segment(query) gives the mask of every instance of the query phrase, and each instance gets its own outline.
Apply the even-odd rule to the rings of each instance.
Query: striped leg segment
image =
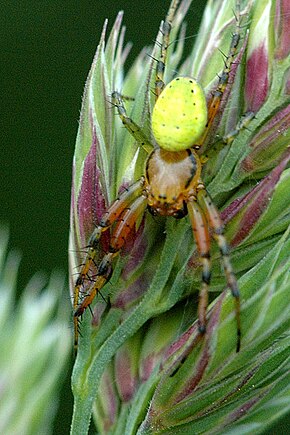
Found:
[[[227,145],[229,145],[233,142],[236,137],[243,129],[247,129],[251,121],[255,116],[254,112],[249,111],[244,114],[243,114],[235,128],[235,129],[232,130],[226,135],[218,142],[215,145],[211,146],[209,150],[201,157],[205,163],[208,159],[209,160],[223,148]]]
[[[84,297],[81,303],[77,307],[74,313],[74,318],[76,319],[80,317],[86,309],[90,305],[97,294],[110,278],[112,269],[112,261],[114,257],[114,253],[109,253],[104,256],[99,265],[96,276],[94,278],[94,283],[87,294]]]
[[[104,256],[97,270],[97,274],[94,278],[94,283],[90,289],[88,294],[86,294],[80,303],[81,288],[83,287],[86,279],[89,279],[89,273],[95,261],[98,252],[99,242],[101,234],[117,222],[116,226],[113,233],[113,238],[117,228],[121,237],[125,231],[120,231],[121,222],[127,222],[128,218],[124,218],[129,215],[131,219],[129,219],[131,227],[137,222],[132,220],[132,216],[139,216],[140,207],[136,207],[139,203],[138,199],[143,198],[142,194],[144,179],[141,178],[120,195],[112,204],[104,215],[99,224],[95,229],[88,243],[88,250],[75,285],[74,294],[74,342],[76,348],[78,341],[78,319],[90,304],[97,293],[109,279],[111,271],[111,266],[113,258],[120,248],[115,249],[115,244],[111,242],[110,252]],[[118,246],[123,246],[120,242]],[[116,241],[119,239],[115,237]]]
[[[223,137],[223,143],[227,145],[232,143],[237,135],[244,129],[247,129],[248,126],[252,120],[255,116],[254,112],[250,111],[245,113],[244,113],[240,119],[234,130],[230,131],[227,135]]]
[[[111,226],[119,217],[123,212],[134,200],[136,198],[141,195],[144,181],[143,178],[132,185],[117,198],[112,204],[101,220],[99,225],[95,229],[92,234],[88,243],[88,250],[75,285],[74,300],[74,310],[77,307],[79,298],[80,289],[88,275],[88,273],[94,261],[98,251],[99,241],[101,234]]]
[[[147,137],[143,132],[140,126],[133,121],[127,114],[124,104],[124,97],[116,91],[112,93],[112,103],[114,104],[118,111],[119,116],[122,122],[125,127],[138,143],[138,145],[141,145],[144,150],[149,153],[153,150],[153,146],[150,141]]]
[[[88,277],[89,271],[96,257],[99,240],[102,232],[105,228],[98,226],[93,232],[88,245],[88,250],[85,257],[84,262],[81,268],[81,270],[76,281],[74,289],[74,297],[73,306],[74,312],[76,311],[78,306],[80,297],[81,289],[85,281]],[[77,347],[78,337],[79,332],[78,329],[79,324],[78,322],[78,318],[74,316],[74,346]]]
[[[111,226],[130,205],[135,199],[141,196],[144,185],[144,178],[142,177],[137,181],[130,186],[123,192],[120,195],[111,205],[100,221],[100,225],[104,230]]]
[[[225,59],[224,66],[223,70],[219,78],[218,84],[216,88],[212,93],[212,95],[208,103],[208,119],[205,130],[202,136],[194,147],[196,150],[203,145],[207,137],[213,122],[218,112],[221,103],[222,97],[228,84],[231,68],[236,56],[239,43],[241,35],[240,34],[240,3],[238,0],[236,3],[236,26],[234,34],[233,34],[230,46],[229,51]]]
[[[134,228],[138,219],[143,215],[147,206],[147,201],[145,196],[140,196],[124,210],[116,224],[116,225],[112,233],[109,251],[102,259],[98,267],[93,286],[89,290],[75,311],[74,316],[77,317],[81,316],[85,310],[91,303],[96,295],[106,283],[111,275],[112,267],[112,261],[122,248],[129,234]]]
[[[211,274],[210,245],[210,239],[207,222],[204,213],[196,201],[197,200],[192,200],[187,205],[189,215],[192,226],[194,238],[195,238],[202,266],[202,286],[199,295],[198,312],[199,332],[204,333],[206,329],[206,314],[208,303],[208,289],[210,284]]]
[[[212,229],[214,233],[214,237],[218,244],[220,251],[228,286],[230,288],[232,295],[235,299],[235,304],[237,327],[237,345],[236,349],[238,353],[240,348],[241,334],[240,309],[240,294],[237,282],[229,257],[229,247],[226,240],[224,236],[224,226],[222,222],[218,211],[212,201],[210,197],[203,187],[198,193],[197,198],[199,203],[205,212],[209,225]]]
[[[138,220],[144,213],[147,206],[147,198],[141,194],[127,209],[125,209],[118,222],[117,222],[111,237],[110,247],[109,249],[111,253],[116,253],[122,249],[129,235],[136,225],[136,223]]]
[[[178,6],[181,0],[172,0],[168,13],[165,20],[162,25],[162,29],[161,31],[162,35],[161,50],[160,57],[157,63],[156,69],[155,88],[155,92],[156,98],[157,100],[165,86],[164,79],[164,74],[166,63],[167,55],[167,51],[169,44],[170,34],[174,17]]]

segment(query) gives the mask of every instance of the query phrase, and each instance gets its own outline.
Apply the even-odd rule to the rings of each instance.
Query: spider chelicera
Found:
[[[187,77],[177,77],[166,86],[163,79],[172,23],[180,0],[173,0],[161,30],[162,38],[160,54],[156,69],[155,86],[156,101],[152,113],[151,124],[154,141],[154,145],[138,125],[127,115],[122,95],[113,91],[112,100],[125,127],[135,139],[148,153],[146,161],[144,175],[121,194],[110,206],[93,232],[88,243],[88,250],[75,284],[74,303],[75,348],[78,343],[78,320],[111,276],[113,261],[125,244],[128,237],[147,209],[151,214],[180,219],[188,215],[190,220],[202,267],[202,282],[199,294],[198,313],[199,332],[204,335],[206,328],[206,314],[208,302],[208,292],[211,275],[210,242],[210,230],[218,244],[227,282],[236,303],[237,335],[237,352],[240,347],[240,297],[237,281],[229,259],[229,248],[224,235],[224,227],[217,209],[211,199],[202,180],[202,168],[206,158],[199,152],[207,138],[210,128],[219,109],[222,97],[228,83],[230,70],[235,58],[240,38],[240,12],[238,3],[236,14],[236,27],[217,86],[207,103],[204,91],[195,79]],[[100,235],[111,227],[110,244],[109,249],[97,266],[97,272],[89,290],[82,294],[82,288],[97,255]]]

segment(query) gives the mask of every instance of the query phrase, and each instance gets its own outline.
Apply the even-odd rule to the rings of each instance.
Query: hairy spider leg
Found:
[[[192,198],[187,204],[188,212],[192,227],[194,238],[196,242],[199,255],[202,266],[202,286],[199,292],[198,313],[198,324],[200,333],[204,333],[206,329],[206,314],[208,303],[208,293],[211,277],[211,269],[210,246],[210,238],[208,224],[205,216],[201,208],[198,204],[196,198]]]
[[[170,34],[174,17],[178,6],[181,0],[172,0],[171,4],[166,17],[162,24],[162,30],[161,28],[162,37],[160,57],[158,61],[157,60],[155,83],[155,95],[157,100],[159,96],[163,90],[165,86],[164,79],[165,65],[166,67],[167,52],[169,45]]]
[[[203,146],[206,140],[214,120],[219,110],[223,95],[227,86],[232,65],[234,62],[237,52],[237,50],[241,36],[240,29],[240,3],[238,0],[236,3],[236,23],[235,32],[233,33],[229,51],[225,59],[224,63],[224,67],[220,76],[216,89],[212,93],[212,95],[208,103],[208,120],[204,132],[196,144],[194,144],[194,148],[197,150]]]
[[[106,283],[112,272],[112,262],[115,257],[123,247],[130,233],[134,228],[139,218],[142,217],[147,206],[147,200],[145,196],[141,195],[132,202],[123,212],[117,222],[113,230],[110,242],[109,252],[104,256],[99,265],[97,271],[94,284],[78,306],[74,314],[75,318],[81,316],[85,310],[92,302],[96,295]]]
[[[77,347],[78,339],[78,319],[85,309],[91,302],[88,295],[84,297],[80,304],[80,298],[81,288],[88,277],[88,274],[93,264],[97,254],[99,245],[99,241],[102,233],[112,226],[136,199],[141,195],[144,183],[143,178],[133,184],[120,195],[111,205],[102,218],[99,224],[93,232],[88,243],[88,251],[75,284],[74,293],[74,340],[75,348]],[[105,284],[108,279],[105,265],[106,263],[106,255],[98,268],[97,280],[94,285],[95,289],[100,288]],[[84,309],[80,308],[85,300],[86,302]],[[108,260],[111,260],[110,255]]]
[[[253,118],[255,118],[255,113],[251,111],[248,111],[242,115],[239,121],[234,130],[230,131],[227,135],[222,138],[223,142],[228,145],[232,143],[237,135],[238,135],[240,131],[247,128]]]
[[[229,145],[233,142],[236,137],[243,129],[247,129],[247,128],[251,121],[255,116],[255,112],[250,111],[243,114],[237,124],[235,128],[228,133],[219,140],[214,145],[210,147],[210,149],[206,151],[206,153],[202,155],[202,159],[204,163],[205,162],[213,157],[214,154],[218,153],[221,149],[225,147],[225,145]]]
[[[228,286],[235,300],[235,305],[237,328],[237,342],[236,351],[238,352],[240,348],[241,334],[240,307],[240,294],[237,281],[229,258],[229,254],[230,250],[224,234],[224,227],[218,211],[204,186],[201,185],[197,194],[197,200],[206,214],[206,218],[213,231],[213,235],[219,247],[224,270]]]
[[[114,91],[112,94],[112,103],[114,104],[118,111],[119,116],[123,124],[129,132],[135,139],[140,146],[148,153],[149,153],[153,150],[153,146],[138,124],[136,123],[128,116],[123,102],[124,98],[119,92]]]
[[[112,204],[109,209],[104,215],[101,220],[99,224],[94,230],[89,240],[88,245],[88,250],[85,257],[84,262],[82,266],[75,284],[75,294],[74,309],[78,304],[78,296],[80,288],[83,284],[93,263],[96,256],[99,244],[99,240],[101,236],[102,232],[106,230],[117,220],[120,215],[129,204],[137,197],[141,194],[143,184],[142,180],[138,180],[137,182],[133,184],[118,197]]]
[[[103,228],[97,226],[93,232],[88,244],[88,250],[86,254],[84,262],[82,266],[75,284],[74,291],[74,295],[73,308],[75,313],[78,306],[81,288],[85,280],[88,276],[88,273],[92,264],[94,261],[97,252],[97,248],[98,244]],[[78,318],[74,316],[74,343],[76,347],[78,341],[79,329],[79,325]]]

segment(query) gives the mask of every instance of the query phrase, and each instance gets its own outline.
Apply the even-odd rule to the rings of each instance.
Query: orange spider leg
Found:
[[[109,247],[110,252],[115,253],[119,251],[124,245],[129,235],[136,225],[137,220],[143,215],[147,206],[147,199],[145,195],[141,195],[124,211],[119,221],[118,221],[111,237],[110,248]]]
[[[113,225],[120,216],[130,205],[133,201],[141,195],[144,183],[144,179],[142,178],[133,184],[115,200],[104,215],[99,224],[93,232],[88,243],[88,251],[75,284],[74,293],[74,313],[77,313],[80,308],[79,304],[80,292],[83,285],[93,264],[98,251],[99,242],[102,232],[106,231],[109,227]],[[78,318],[82,314],[74,315],[74,338],[75,346],[77,346],[78,338]],[[100,277],[95,284],[96,288],[101,284],[102,278]],[[101,264],[98,268],[101,269]],[[104,272],[103,277],[106,275]],[[105,282],[102,285],[103,286]]]
[[[82,301],[77,307],[74,313],[74,317],[77,318],[81,316],[85,310],[92,302],[94,298],[98,292],[105,284],[108,280],[111,274],[110,266],[112,262],[114,255],[113,253],[107,253],[103,258],[101,262],[98,267],[96,277],[94,277],[94,285],[90,289],[88,293],[87,293]]]
[[[202,286],[199,295],[198,312],[199,332],[204,333],[206,329],[206,314],[208,303],[208,289],[210,284],[211,274],[210,244],[210,238],[207,221],[202,210],[195,200],[197,199],[192,199],[187,205],[189,215],[192,226],[194,238],[196,242],[202,266]]]
[[[162,31],[161,29],[162,37],[161,50],[160,57],[157,63],[156,69],[155,88],[156,101],[163,90],[165,86],[164,79],[164,75],[167,56],[167,50],[169,46],[170,33],[172,26],[172,22],[174,18],[180,0],[172,0],[168,13],[165,20],[162,25]]]
[[[129,189],[123,192],[112,204],[109,209],[104,215],[100,222],[100,224],[96,227],[91,236],[88,243],[88,251],[85,258],[75,285],[74,300],[74,308],[76,308],[78,304],[79,291],[84,282],[88,275],[88,273],[96,256],[100,238],[102,233],[110,227],[118,218],[121,214],[136,197],[140,196],[143,188],[143,179],[142,179],[131,185]]]
[[[211,127],[220,107],[223,95],[227,86],[232,65],[235,59],[240,38],[240,5],[237,1],[236,12],[236,29],[234,34],[233,34],[228,54],[225,59],[224,66],[223,70],[219,78],[218,84],[216,88],[212,93],[212,95],[208,103],[208,119],[204,133],[198,141],[198,143],[194,145],[194,149],[199,149],[205,142]]]
[[[205,212],[209,225],[213,229],[214,237],[218,244],[220,251],[224,269],[227,281],[227,284],[231,291],[232,295],[235,299],[235,304],[237,327],[237,353],[240,348],[241,333],[240,310],[240,294],[237,281],[229,258],[229,247],[227,242],[224,236],[224,226],[221,219],[218,211],[212,201],[209,195],[202,185],[198,192],[197,197],[198,201]]]
[[[113,258],[117,255],[124,245],[130,233],[134,228],[138,219],[143,215],[147,206],[147,200],[145,196],[141,195],[136,199],[124,210],[116,224],[112,234],[109,250],[110,252],[104,256],[98,267],[94,285],[90,288],[88,293],[78,306],[74,314],[75,318],[81,316],[85,310],[91,303],[96,295],[106,283],[111,274],[112,264]]]

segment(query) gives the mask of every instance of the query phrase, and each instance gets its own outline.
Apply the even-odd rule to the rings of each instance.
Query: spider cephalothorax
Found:
[[[198,157],[194,151],[190,149],[176,152],[168,151],[158,148],[149,155],[146,162],[145,191],[147,197],[148,205],[152,213],[164,216],[183,217],[186,213],[186,203],[192,196],[196,194],[196,187],[200,178],[201,172],[201,166]]]
[[[137,124],[127,115],[122,95],[113,91],[112,100],[124,125],[139,145],[148,152],[143,176],[126,190],[112,203],[94,231],[88,243],[88,250],[75,285],[74,303],[75,335],[75,347],[78,340],[78,319],[110,277],[114,258],[124,246],[129,235],[147,209],[154,215],[178,218],[189,217],[202,266],[202,282],[199,296],[198,313],[199,331],[204,334],[206,326],[206,313],[208,301],[208,290],[211,275],[210,244],[210,230],[219,247],[228,285],[236,301],[236,313],[238,328],[237,351],[240,345],[240,303],[238,285],[229,258],[229,249],[223,233],[223,224],[202,180],[202,165],[207,160],[200,155],[199,150],[206,141],[210,127],[219,109],[222,96],[227,85],[231,66],[234,60],[239,40],[239,10],[236,11],[237,23],[223,71],[211,99],[207,103],[202,87],[191,77],[177,77],[165,86],[163,78],[169,41],[171,26],[179,1],[173,0],[162,28],[162,38],[160,58],[156,68],[155,89],[156,101],[153,109],[151,123],[152,131],[155,141],[154,146]],[[101,234],[111,228],[109,249],[97,266],[97,272],[89,289],[84,296],[81,290],[97,255],[98,244]]]

